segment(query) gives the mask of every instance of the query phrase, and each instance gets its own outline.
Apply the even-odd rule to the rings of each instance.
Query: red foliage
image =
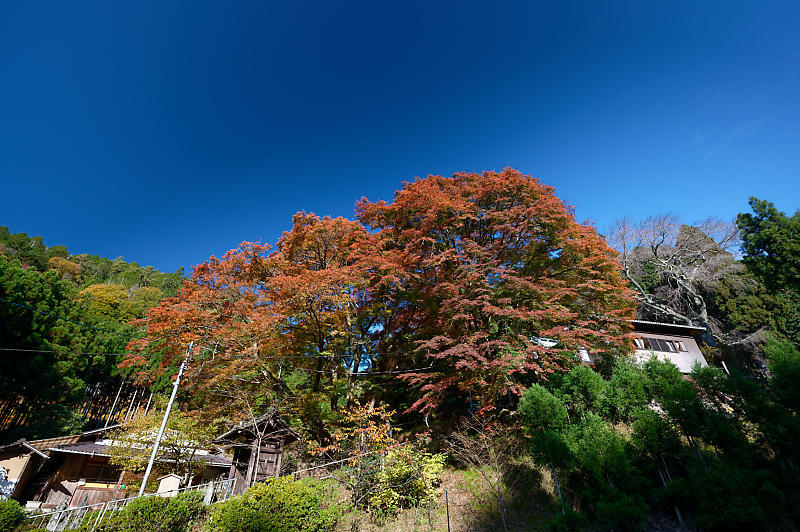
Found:
[[[309,373],[308,394],[330,394],[330,410],[336,410],[341,381],[353,385],[348,373],[359,369],[367,358],[380,373],[404,371],[399,389],[384,378],[374,390],[410,398],[411,409],[430,413],[454,395],[465,401],[469,396],[488,412],[507,394],[517,394],[539,374],[567,366],[578,347],[606,353],[625,347],[635,305],[611,250],[591,226],[576,223],[571,209],[555,196],[553,188],[509,168],[501,172],[455,174],[452,178],[432,176],[404,185],[391,203],[360,201],[357,206],[358,221],[299,213],[274,250],[264,245],[245,242],[219,259],[213,257],[196,268],[178,296],[151,310],[147,318],[148,338],[133,347],[145,348],[166,342],[165,367],[173,367],[190,339],[228,354],[205,361],[201,380],[207,388],[255,370],[260,384],[285,389],[277,364],[281,356],[280,369],[300,369]],[[545,347],[536,342],[541,337],[560,341],[556,347]]]
[[[323,379],[343,378],[345,371],[342,360],[353,357],[356,368],[363,350],[357,341],[360,333],[358,316],[363,302],[368,299],[365,290],[364,261],[358,260],[362,248],[376,248],[359,222],[338,218],[320,218],[312,214],[298,213],[293,218],[293,228],[281,237],[275,250],[261,244],[245,242],[219,259],[215,257],[196,267],[177,297],[165,300],[141,321],[147,325],[148,337],[129,346],[141,350],[163,347],[167,350],[162,365],[142,372],[142,379],[147,380],[176,365],[190,339],[205,347],[197,365],[204,373],[194,378],[194,386],[207,390],[211,388],[229,388],[233,378],[237,387],[252,383],[261,395],[269,388],[288,394],[288,390],[278,375],[295,368],[310,373],[310,392],[319,392]],[[126,364],[142,363],[143,357],[130,357]]]
[[[632,318],[635,305],[610,248],[591,226],[576,223],[572,210],[554,195],[554,189],[510,168],[501,172],[461,173],[449,178],[432,175],[405,185],[390,204],[362,199],[357,206],[358,219],[376,231],[381,245],[380,275],[372,282],[392,312],[382,332],[384,350],[396,353],[388,365],[396,369],[430,363],[432,370],[406,374],[402,377],[421,391],[411,409],[431,412],[454,392],[478,401],[484,410],[492,409],[499,396],[522,391],[519,377],[527,373],[553,371],[568,362],[563,355],[582,347],[601,353],[627,345],[628,319]],[[537,337],[559,340],[559,346],[548,348],[537,344]]]

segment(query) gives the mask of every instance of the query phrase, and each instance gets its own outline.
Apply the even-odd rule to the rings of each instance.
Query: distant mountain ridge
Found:
[[[141,266],[137,263],[125,261],[123,257],[112,259],[90,254],[71,254],[65,245],[46,246],[41,236],[29,236],[26,232],[11,233],[8,227],[0,225],[0,255],[18,259],[26,267],[32,267],[42,272],[53,269],[57,270],[65,277],[71,280],[77,287],[82,288],[95,284],[117,284],[129,289],[147,286],[160,288],[166,298],[174,296],[181,286],[184,276],[183,266],[175,272],[162,272],[151,266]]]

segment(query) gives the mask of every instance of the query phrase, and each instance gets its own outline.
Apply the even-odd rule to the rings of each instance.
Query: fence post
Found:
[[[94,530],[100,522],[105,511],[106,507],[108,504],[108,502],[104,502],[97,514],[95,521],[92,526],[91,530],[94,531]]]
[[[448,491],[446,488],[445,490],[446,506],[447,524],[448,528],[448,532],[450,532],[450,521],[449,504]]]
[[[204,506],[210,504],[214,494],[215,488],[214,484],[210,482],[206,486],[203,501]]]

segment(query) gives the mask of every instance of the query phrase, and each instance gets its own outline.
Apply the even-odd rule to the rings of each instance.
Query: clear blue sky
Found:
[[[321,214],[352,216],[357,198],[388,199],[403,181],[421,175],[513,167],[539,177],[576,208],[578,219],[591,219],[603,230],[621,215],[641,216],[673,211],[691,220],[711,215],[729,218],[746,209],[750,194],[772,201],[791,213],[800,206],[800,2],[650,2],[374,2],[124,2],[94,1],[46,2],[6,0],[0,6],[0,225],[43,236],[47,244],[66,244],[71,251],[120,256],[166,270],[193,265],[249,239],[273,242],[301,209]]]

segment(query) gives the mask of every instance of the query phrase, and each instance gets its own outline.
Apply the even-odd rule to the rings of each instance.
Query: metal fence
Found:
[[[24,524],[24,529],[43,528],[51,532],[63,532],[82,528],[88,531],[94,531],[100,524],[109,519],[121,510],[131,501],[140,497],[133,497],[60,510],[28,516]],[[208,505],[214,502],[226,500],[234,488],[236,479],[226,479],[196,486],[188,487],[155,494],[145,494],[144,497],[171,497],[183,492],[194,491],[199,491],[203,493],[203,504]]]

